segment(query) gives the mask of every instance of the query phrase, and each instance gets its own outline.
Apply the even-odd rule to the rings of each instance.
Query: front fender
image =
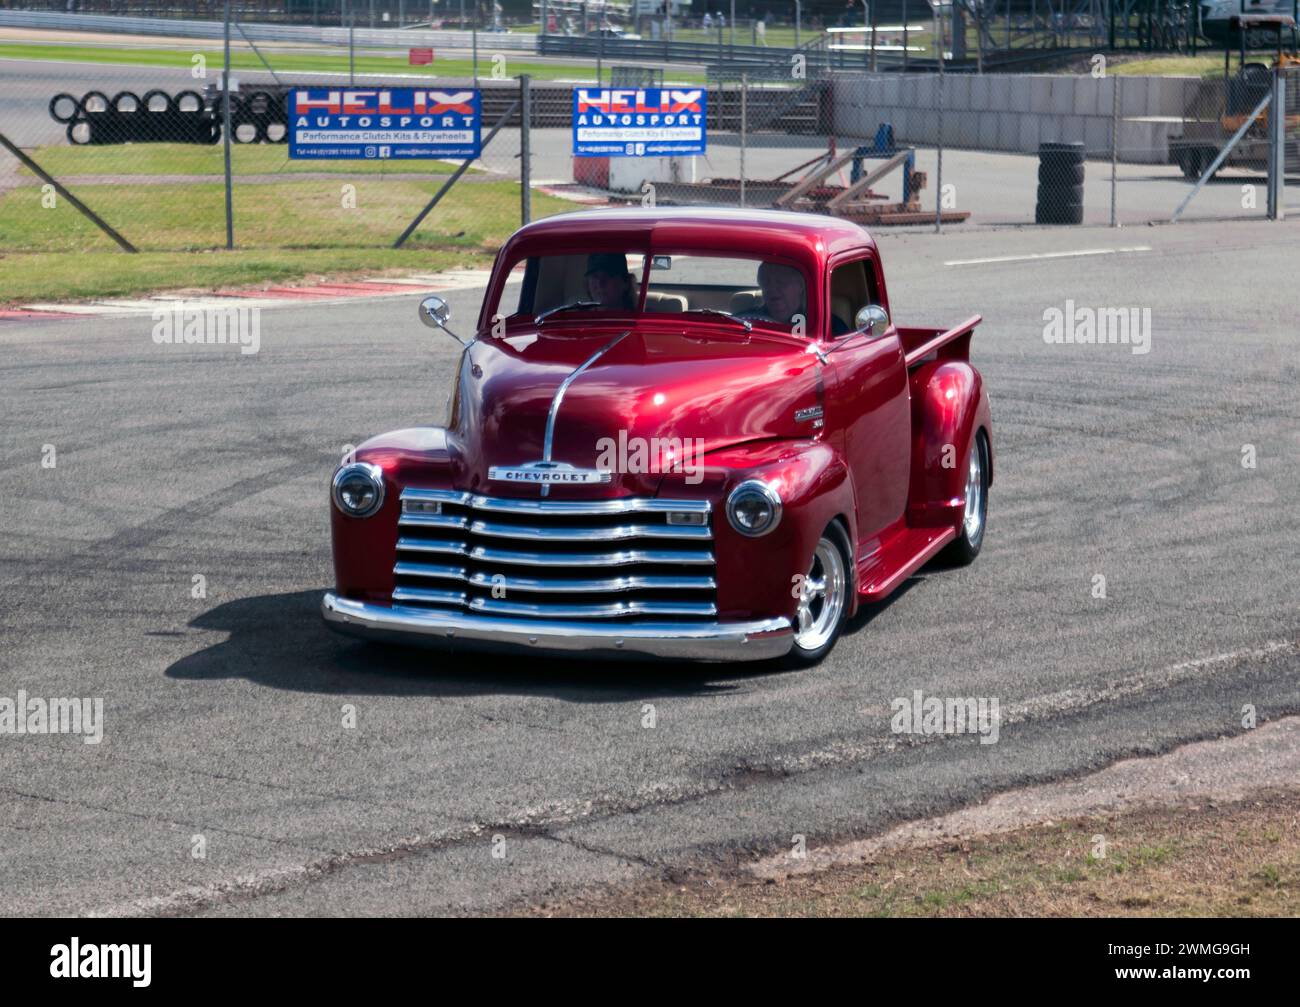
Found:
[[[829,523],[839,517],[852,541],[855,507],[852,480],[842,455],[822,441],[767,441],[726,449],[708,455],[702,480],[692,487],[680,473],[666,476],[658,491],[662,497],[707,495],[714,505],[713,525],[716,566],[718,617],[722,621],[778,616],[793,617],[796,606],[794,577],[807,572],[818,539]],[[733,488],[749,479],[761,479],[774,489],[782,499],[782,518],[776,530],[754,539],[735,531],[726,515],[726,501]]]
[[[368,518],[357,518],[344,515],[330,502],[332,545],[337,591],[345,598],[384,604],[390,603],[394,585],[393,565],[397,541],[401,491],[408,486],[445,486],[450,484],[458,454],[456,443],[442,427],[421,427],[394,431],[371,438],[356,448],[352,459],[377,465],[384,471],[385,498],[381,508]]]
[[[988,477],[992,482],[992,427],[988,395],[979,372],[966,361],[936,360],[918,367],[910,376],[912,411],[912,454],[908,513],[908,524],[915,527],[941,527],[959,524],[963,511],[968,458],[976,431],[983,429],[989,441],[990,461]]]

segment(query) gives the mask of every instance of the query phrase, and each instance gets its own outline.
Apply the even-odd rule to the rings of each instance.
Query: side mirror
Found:
[[[449,304],[442,298],[436,295],[432,295],[423,299],[420,303],[418,313],[421,321],[428,327],[439,329],[450,335],[463,345],[469,344],[449,329],[446,324],[451,316],[451,309]]]
[[[868,304],[859,310],[855,318],[855,327],[857,332],[865,332],[870,335],[874,334],[878,326],[882,329],[887,328],[890,323],[888,312],[881,306],[877,304]]]

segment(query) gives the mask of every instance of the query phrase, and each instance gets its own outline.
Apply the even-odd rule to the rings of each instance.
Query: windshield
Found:
[[[808,284],[802,270],[794,265],[753,257],[717,256],[688,253],[600,252],[536,256],[525,261],[514,317],[528,317],[542,321],[579,314],[618,315],[701,312],[718,316],[729,315],[746,322],[792,332],[806,321]],[[643,302],[641,294],[648,258],[649,278]]]

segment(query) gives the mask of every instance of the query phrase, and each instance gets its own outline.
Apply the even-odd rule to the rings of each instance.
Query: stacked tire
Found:
[[[208,108],[202,94],[192,90],[181,91],[173,97],[164,91],[155,89],[140,95],[124,90],[111,97],[100,91],[90,91],[79,99],[68,93],[57,94],[50,100],[49,111],[53,120],[66,125],[68,141],[73,145],[157,142],[211,144],[219,143],[224,112],[219,95],[213,108]],[[230,94],[232,143],[286,143],[288,139],[286,101],[283,95],[265,91],[256,91],[246,95]]]
[[[66,125],[67,138],[72,145],[101,145],[134,142],[159,142],[211,144],[219,138],[220,132],[198,91],[182,91],[173,97],[164,91],[155,89],[138,95],[130,91],[122,91],[111,97],[100,91],[90,91],[79,99],[67,93],[56,94],[51,100],[48,111],[54,120]]]
[[[245,96],[231,93],[231,123],[232,141],[238,143],[287,143],[287,115],[284,96],[264,91],[254,91]],[[224,112],[219,101],[213,113],[219,122],[223,118]]]
[[[1084,158],[1085,151],[1083,142],[1053,142],[1040,142],[1037,198],[1035,220],[1037,224],[1081,224],[1083,219]]]

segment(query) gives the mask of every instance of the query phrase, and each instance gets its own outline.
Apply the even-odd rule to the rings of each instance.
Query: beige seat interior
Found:
[[[688,298],[682,295],[648,291],[646,295],[645,308],[647,312],[670,313],[678,313],[686,311],[688,307]]]
[[[735,292],[731,297],[729,310],[733,314],[752,311],[761,307],[763,300],[761,289]]]

